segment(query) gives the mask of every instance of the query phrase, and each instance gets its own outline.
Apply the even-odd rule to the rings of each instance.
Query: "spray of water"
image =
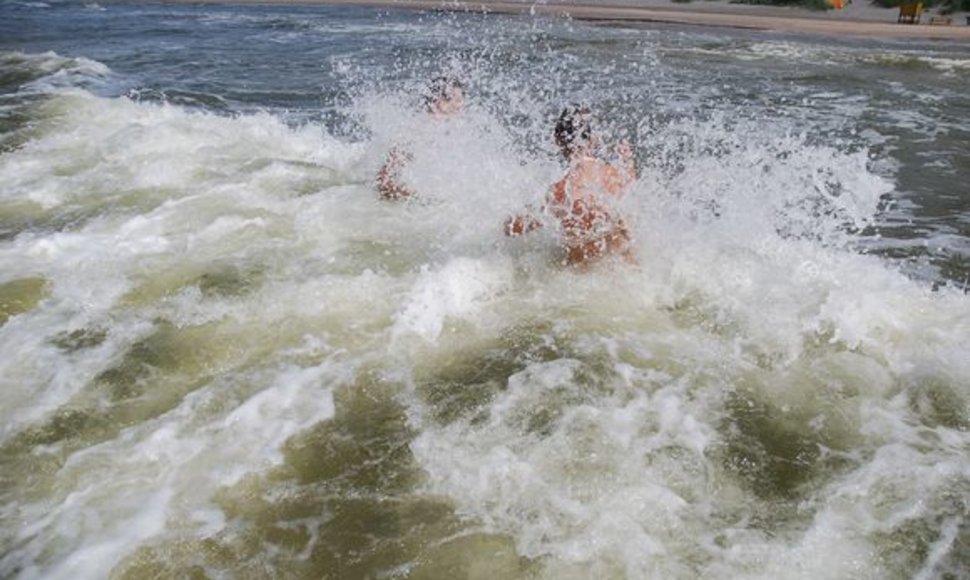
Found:
[[[231,115],[147,99],[97,96],[78,83],[50,83],[79,67],[98,78],[112,75],[101,64],[49,55],[5,55],[1,66],[21,71],[43,98],[17,101],[32,122],[0,157],[0,349],[1,575],[12,577],[141,577],[145,575],[620,578],[939,578],[965,575],[970,468],[966,462],[970,367],[962,347],[970,337],[970,302],[954,288],[933,289],[859,247],[892,183],[875,172],[864,142],[841,146],[808,133],[796,123],[758,123],[719,113],[694,117],[642,107],[642,97],[582,88],[588,51],[611,51],[609,46],[568,45],[553,56],[560,28],[524,32],[552,65],[524,90],[521,76],[533,66],[498,49],[432,63],[402,58],[398,86],[355,79],[342,131],[327,123],[289,123],[268,112]],[[555,228],[508,240],[500,225],[509,213],[538,201],[561,170],[549,134],[559,101],[597,104],[606,138],[632,137],[641,175],[619,207],[633,227],[637,265],[602,263],[585,273],[561,267]],[[439,70],[460,71],[468,88],[469,108],[456,119],[432,119],[412,96]],[[404,176],[420,195],[405,203],[382,202],[373,177],[394,145],[412,152]],[[616,79],[651,65],[619,60]],[[662,74],[650,101],[668,99]]]

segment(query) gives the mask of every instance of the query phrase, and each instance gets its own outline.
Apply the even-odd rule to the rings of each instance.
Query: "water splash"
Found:
[[[861,578],[958,577],[966,567],[966,464],[970,307],[963,292],[907,276],[893,260],[866,251],[895,183],[882,134],[845,129],[869,115],[865,99],[849,99],[837,112],[816,103],[835,100],[831,90],[754,80],[770,91],[746,114],[735,99],[744,91],[707,68],[680,70],[687,47],[714,42],[713,59],[736,67],[731,51],[783,68],[802,53],[789,44],[592,29],[573,23],[498,18],[477,23],[453,16],[363,24],[363,32],[403,38],[421,30],[416,46],[333,57],[347,101],[325,116],[243,106],[99,94],[82,80],[30,85],[39,96],[19,109],[31,123],[0,157],[0,348],[2,520],[0,575],[18,577],[186,575],[372,576]],[[507,213],[537,201],[561,170],[548,131],[560,104],[573,99],[594,104],[608,140],[626,134],[635,144],[641,175],[622,205],[636,235],[637,266],[603,263],[587,274],[560,268],[555,230],[510,241],[500,227]],[[470,107],[457,123],[431,123],[413,95],[440,70],[460,70],[469,88]],[[259,26],[267,36],[337,33],[308,16],[213,11],[200,27]],[[374,189],[374,175],[390,146],[404,143],[415,155],[408,174],[422,195],[411,203],[383,203]],[[3,61],[13,70],[81,67],[97,79],[116,70],[50,54]]]

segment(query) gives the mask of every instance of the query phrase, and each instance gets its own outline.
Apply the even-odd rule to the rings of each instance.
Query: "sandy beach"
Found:
[[[432,10],[472,11],[513,14],[522,13],[570,17],[577,19],[639,23],[669,23],[681,25],[727,27],[802,34],[858,37],[936,40],[970,40],[969,13],[962,12],[941,16],[935,8],[924,11],[919,24],[897,24],[898,9],[877,7],[862,1],[853,2],[841,10],[815,11],[802,8],[730,3],[726,0],[694,0],[690,2],[676,3],[669,0],[610,0],[577,2],[551,1],[534,3],[523,0],[483,0],[474,2],[429,0],[233,0],[234,3],[284,3],[372,6]],[[948,18],[949,23],[941,22],[941,18]]]

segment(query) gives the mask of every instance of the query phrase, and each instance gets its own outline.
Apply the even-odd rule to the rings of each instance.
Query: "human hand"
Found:
[[[517,236],[525,233],[525,226],[524,221],[521,216],[511,216],[505,222],[504,226],[505,236]]]
[[[521,235],[539,228],[542,225],[540,221],[530,216],[522,215],[516,215],[508,218],[505,222],[504,227],[505,235],[512,237]]]

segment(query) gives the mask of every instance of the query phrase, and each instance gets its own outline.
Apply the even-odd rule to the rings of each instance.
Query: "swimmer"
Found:
[[[635,165],[629,145],[621,143],[614,150],[617,157],[617,163],[608,163],[596,157],[597,137],[593,132],[590,111],[585,107],[571,105],[562,111],[555,126],[554,139],[568,165],[565,175],[550,187],[540,211],[553,216],[558,222],[562,233],[566,265],[583,266],[594,260],[607,255],[619,256],[630,262],[634,261],[629,230],[610,202],[620,198],[637,177]],[[505,235],[517,236],[542,227],[544,223],[531,212],[510,217],[505,224]]]
[[[376,180],[377,189],[382,199],[390,201],[404,200],[415,197],[414,191],[402,183],[401,171],[408,162],[412,160],[412,154],[399,146],[393,146],[389,152],[386,160],[378,172]],[[428,111],[434,119],[443,119],[454,116],[461,112],[464,106],[464,88],[462,84],[456,77],[440,76],[432,80],[425,102]]]

